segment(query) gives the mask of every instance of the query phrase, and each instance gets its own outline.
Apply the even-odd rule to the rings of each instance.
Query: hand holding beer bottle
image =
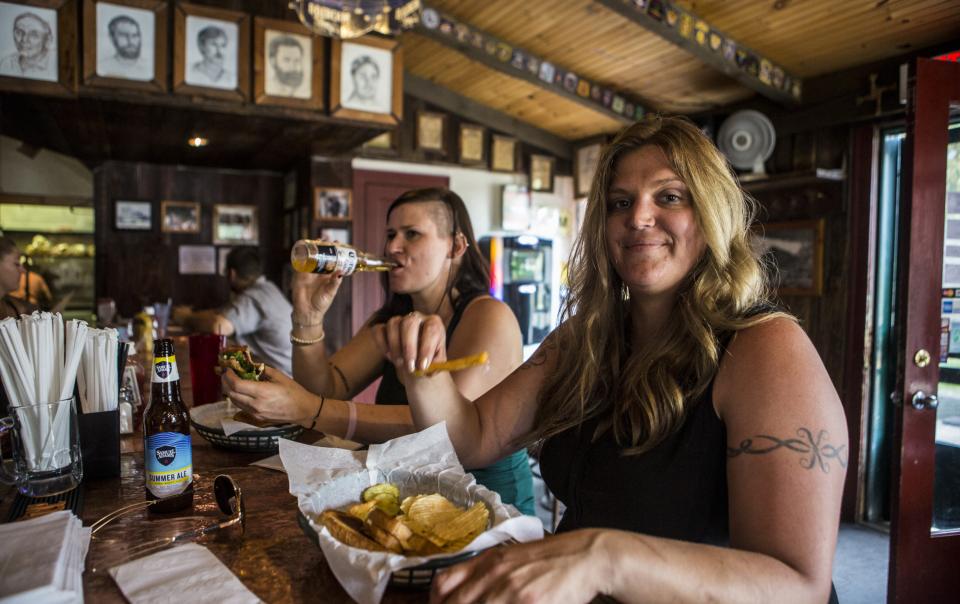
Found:
[[[358,271],[386,271],[395,266],[393,262],[357,250],[349,245],[318,240],[298,240],[291,249],[291,262],[296,271],[292,281],[292,298],[294,310],[295,322],[308,325],[320,323],[333,301],[344,277]]]

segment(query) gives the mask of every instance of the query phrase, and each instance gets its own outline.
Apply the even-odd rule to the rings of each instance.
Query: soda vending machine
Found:
[[[490,292],[492,296],[506,303],[514,312],[520,325],[526,358],[554,327],[554,313],[552,309],[552,241],[527,234],[496,234],[481,238],[479,244],[482,252],[491,264]]]

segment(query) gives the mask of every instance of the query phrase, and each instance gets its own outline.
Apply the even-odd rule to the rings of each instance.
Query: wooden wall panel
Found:
[[[228,288],[225,278],[213,275],[179,275],[179,245],[213,245],[212,223],[214,203],[257,205],[259,222],[259,246],[268,278],[278,284],[281,260],[285,253],[280,244],[282,226],[281,211],[283,180],[281,174],[269,172],[246,172],[122,162],[106,162],[94,170],[94,190],[96,233],[96,290],[98,296],[115,298],[119,313],[128,317],[147,303],[172,298],[175,304],[186,304],[201,308],[214,308],[228,300]],[[160,207],[163,200],[192,201],[201,203],[201,229],[199,234],[162,233],[160,229]],[[135,200],[150,201],[152,205],[152,229],[148,231],[119,231],[114,228],[115,200]]]

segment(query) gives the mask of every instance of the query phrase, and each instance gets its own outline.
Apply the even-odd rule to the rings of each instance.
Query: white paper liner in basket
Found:
[[[299,508],[317,532],[319,543],[329,567],[348,594],[360,604],[375,604],[379,602],[394,571],[419,565],[429,560],[457,556],[466,551],[478,551],[512,539],[525,542],[543,538],[543,528],[539,518],[521,515],[513,506],[502,503],[498,494],[477,483],[460,465],[447,434],[445,422],[420,432],[370,447],[368,452],[355,452],[304,445],[284,439],[280,439],[280,455],[288,475],[291,494],[297,496]],[[315,522],[317,515],[330,508],[341,508],[359,501],[362,490],[370,485],[386,481],[393,482],[401,490],[401,497],[438,492],[463,508],[482,500],[490,511],[491,527],[460,552],[426,557],[411,557],[350,547],[333,538],[325,528]]]

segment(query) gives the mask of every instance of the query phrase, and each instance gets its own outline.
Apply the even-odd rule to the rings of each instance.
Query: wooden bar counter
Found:
[[[90,569],[112,566],[123,559],[125,548],[203,525],[224,517],[213,498],[213,480],[217,474],[230,474],[241,487],[247,517],[245,534],[236,526],[214,532],[198,540],[219,558],[256,596],[269,603],[321,601],[331,603],[352,602],[328,567],[318,546],[306,536],[298,524],[296,499],[289,493],[286,473],[248,465],[269,455],[238,452],[216,448],[194,431],[192,435],[195,495],[193,509],[171,515],[150,515],[144,510],[119,518],[100,531],[91,542],[83,579],[85,601],[100,603],[125,602],[121,592],[107,572]],[[81,519],[86,527],[104,515],[124,505],[144,500],[142,435],[138,432],[122,438],[121,477],[84,481]],[[388,588],[383,603],[421,602],[427,600],[427,592]],[[5,519],[14,495],[10,487],[0,487],[3,497],[0,513]],[[309,431],[300,437],[303,442],[315,442],[320,435]]]

